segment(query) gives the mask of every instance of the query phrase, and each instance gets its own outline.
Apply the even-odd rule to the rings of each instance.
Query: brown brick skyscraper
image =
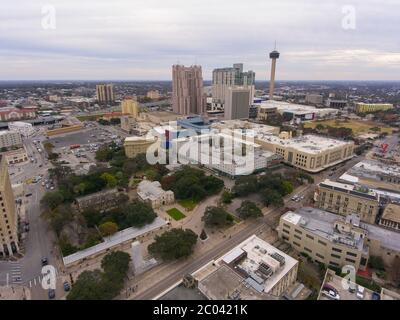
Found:
[[[172,98],[173,110],[174,112],[182,115],[197,114],[202,114],[205,110],[205,98],[203,89],[202,66],[193,66],[187,67],[180,65],[173,65],[172,70],[173,86]]]

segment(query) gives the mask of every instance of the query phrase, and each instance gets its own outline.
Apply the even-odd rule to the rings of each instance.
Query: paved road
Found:
[[[41,257],[47,257],[50,264],[57,266],[56,250],[54,243],[55,238],[53,233],[49,228],[47,224],[41,217],[40,200],[46,191],[38,182],[37,184],[27,184],[25,187],[25,194],[32,193],[30,197],[22,197],[26,210],[26,220],[29,221],[30,229],[22,243],[21,248],[24,253],[23,257],[15,261],[0,261],[0,285],[13,284],[19,284],[28,286],[32,291],[32,299],[47,299],[47,291],[43,290],[41,286],[42,274]],[[24,144],[29,157],[33,157],[36,162],[32,162],[22,165],[16,165],[8,170],[14,174],[10,176],[12,183],[20,183],[42,173],[46,178],[48,163],[43,152],[39,153],[32,141],[40,139],[36,137],[32,137],[24,140]],[[62,290],[58,290],[59,296]]]

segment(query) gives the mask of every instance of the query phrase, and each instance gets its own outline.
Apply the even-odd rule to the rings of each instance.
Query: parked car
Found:
[[[56,295],[55,292],[55,290],[53,289],[49,289],[48,294],[49,299],[54,299]]]
[[[340,296],[337,290],[333,287],[329,285],[325,285],[322,290],[322,293],[328,297],[334,300],[340,300]]]
[[[358,285],[357,288],[357,292],[356,294],[357,298],[362,300],[363,299],[364,299],[365,288],[361,286]]]
[[[71,288],[70,285],[66,280],[63,284],[64,290],[65,291],[67,292],[70,291]]]
[[[381,297],[379,293],[375,292],[373,292],[372,295],[372,300],[381,300]]]

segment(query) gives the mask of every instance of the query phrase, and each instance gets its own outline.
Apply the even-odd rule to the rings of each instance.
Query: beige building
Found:
[[[160,182],[154,181],[142,180],[139,184],[137,188],[137,193],[140,200],[147,203],[151,205],[153,209],[157,209],[162,206],[171,204],[175,202],[174,193],[170,190],[166,191],[162,189]]]
[[[371,113],[380,111],[384,111],[388,110],[393,109],[393,104],[385,103],[356,103],[355,108],[357,113]]]
[[[16,146],[21,146],[22,144],[22,140],[21,135],[19,132],[13,131],[4,131],[0,132],[0,149],[3,148],[8,148]]]
[[[348,216],[346,220],[339,216],[315,209],[311,208],[302,208],[294,212],[289,211],[281,217],[278,229],[278,235],[282,239],[293,246],[298,252],[302,252],[311,257],[313,261],[335,267],[341,267],[348,264],[352,265],[357,269],[364,269],[367,265],[369,254],[368,248],[365,242],[366,231],[359,226],[355,217],[356,224],[351,223],[352,216]]]
[[[265,121],[269,118],[267,117],[274,117],[277,113],[277,107],[263,104],[258,105],[257,118],[260,121]]]
[[[160,94],[158,90],[151,90],[149,91],[148,91],[146,96],[151,99],[154,99],[155,100],[160,98]]]
[[[143,137],[138,137],[134,136],[136,137],[127,137],[124,142],[124,147],[126,156],[129,158],[134,158],[139,154],[145,154],[150,146],[152,145],[157,141],[153,138],[154,139]]]
[[[248,87],[237,86],[233,86],[227,88],[225,92],[224,117],[226,120],[239,119],[249,119],[250,95],[251,93]]]
[[[13,193],[6,162],[5,158],[1,156],[0,165],[0,211],[0,257],[10,256],[19,251],[17,228],[17,217],[14,194]]]
[[[255,143],[261,145],[264,149],[281,155],[286,163],[295,167],[314,173],[319,172],[327,168],[349,159],[353,156],[354,142],[337,140],[320,136],[312,135],[308,135],[287,139],[282,139],[276,136],[268,134],[257,133],[255,137]]]
[[[121,103],[121,112],[134,118],[135,119],[138,117],[139,113],[139,102],[131,97],[127,97],[123,99]]]
[[[127,133],[131,133],[134,128],[136,124],[136,120],[132,117],[128,116],[123,116],[120,118],[121,122],[121,129],[127,132]]]
[[[25,149],[26,148],[21,148],[17,150],[13,150],[3,153],[4,158],[5,157],[7,164],[12,164],[21,163],[29,160],[27,153]]]
[[[379,195],[367,187],[363,187],[355,185],[347,184],[336,182],[327,179],[318,185],[315,191],[314,199],[318,208],[345,216],[351,214],[355,214],[360,217],[361,221],[372,224],[376,223],[376,218],[379,211]]]
[[[365,269],[370,256],[377,256],[382,258],[386,266],[390,268],[395,258],[400,256],[400,232],[393,231],[374,225],[361,222],[358,216],[352,215],[344,217],[319,209],[306,207],[298,209],[295,213],[290,211],[281,217],[278,229],[279,237],[293,246],[297,251],[306,253],[315,261],[330,265],[337,267],[341,267],[347,264],[355,265],[356,269]]]
[[[277,299],[283,295],[296,282],[298,269],[298,261],[273,246],[255,235],[252,235],[247,239],[218,259],[211,261],[190,275],[190,279],[197,287],[200,292],[209,300],[270,300]]]
[[[96,85],[96,95],[97,101],[101,104],[113,103],[115,100],[115,98],[113,86],[112,84],[103,84],[99,85]]]
[[[379,221],[379,225],[392,229],[396,231],[400,231],[400,205],[395,203],[389,203],[386,207]]]

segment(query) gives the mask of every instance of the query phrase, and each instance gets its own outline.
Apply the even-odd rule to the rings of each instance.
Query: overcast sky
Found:
[[[270,65],[268,54],[274,47],[274,40],[281,55],[277,67],[277,80],[400,80],[400,0],[394,0],[335,0],[126,0],[13,0],[0,0],[0,80],[34,79],[45,80],[55,79],[100,80],[171,80],[171,65],[178,62],[185,65],[200,64],[203,68],[203,79],[211,79],[212,68],[229,66],[237,62],[243,62],[245,69],[255,70],[257,80],[266,80]],[[55,7],[55,29],[47,27],[52,25],[47,5]],[[345,9],[349,4],[355,11],[355,21],[351,19],[351,10]]]

